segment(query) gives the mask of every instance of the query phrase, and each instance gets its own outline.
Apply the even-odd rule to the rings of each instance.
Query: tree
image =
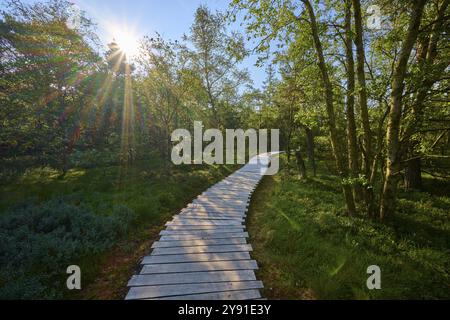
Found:
[[[92,22],[82,15],[77,29],[72,29],[67,26],[69,2],[63,1],[56,1],[26,5],[17,0],[11,0],[6,3],[7,10],[2,15],[0,39],[2,46],[0,59],[2,76],[1,84],[4,94],[1,101],[2,132],[0,146],[8,152],[3,154],[4,163],[12,160],[16,167],[18,163],[50,164],[60,169],[63,174],[68,171],[68,158],[81,134],[82,128],[80,121],[85,109],[83,93],[85,82],[96,68],[99,58],[88,43],[95,43],[96,39],[91,33]]]
[[[242,36],[237,33],[228,33],[225,28],[225,20],[223,15],[219,13],[212,13],[206,6],[200,6],[197,10],[195,16],[195,21],[188,36],[183,39],[190,42],[194,45],[192,49],[186,46],[183,47],[185,58],[190,64],[190,68],[196,72],[201,77],[204,89],[207,95],[207,102],[211,111],[211,124],[215,127],[219,127],[221,123],[220,114],[220,100],[224,98],[227,90],[232,90],[242,86],[249,82],[249,79],[247,70],[241,70],[237,67],[246,54]]]
[[[348,159],[349,163],[349,169],[351,177],[354,182],[359,176],[359,160],[357,142],[357,138],[355,114],[355,69],[353,49],[352,24],[352,5],[351,0],[345,0],[345,23],[344,27],[345,31],[345,48],[347,79],[346,106],[347,128]],[[353,182],[354,196],[356,199],[360,198],[362,192],[360,184]]]
[[[319,69],[324,91],[326,111],[327,115],[327,126],[330,136],[330,142],[337,170],[343,181],[348,180],[348,167],[345,163],[343,152],[339,139],[335,106],[335,97],[330,75],[329,67],[326,62],[323,46],[320,36],[320,32],[315,11],[310,1],[302,0],[305,10],[298,14],[298,4],[291,1],[283,1],[275,5],[270,1],[262,1],[258,3],[254,1],[236,1],[232,4],[239,10],[248,10],[247,20],[249,21],[247,28],[262,40],[258,48],[262,51],[266,51],[270,48],[272,40],[284,41],[288,42],[290,40],[289,36],[296,31],[295,26],[307,23],[315,51],[316,57],[316,62]],[[350,185],[344,182],[342,186],[347,208],[347,214],[354,215],[356,211],[353,194]]]
[[[426,100],[436,95],[440,95],[440,91],[434,92],[433,87],[434,86],[445,80],[446,74],[445,70],[450,63],[445,47],[442,43],[442,31],[448,23],[445,19],[445,15],[450,1],[444,0],[441,4],[438,2],[425,13],[425,23],[432,23],[431,31],[419,34],[417,42],[417,54],[415,60],[417,67],[411,71],[412,75],[408,85],[408,91],[415,92],[414,97],[408,104],[411,105],[410,117],[406,118],[405,128],[401,139],[404,146],[401,152],[402,156],[406,158],[404,181],[405,189],[409,190],[412,189],[418,190],[422,189],[421,167],[422,157],[425,153],[419,150],[429,149],[423,147],[426,142],[426,133],[422,133],[424,121],[431,116],[436,119],[436,114],[432,115],[429,114],[429,107],[430,103]],[[430,149],[434,149],[439,143],[446,132],[445,125],[443,130],[439,133],[439,127],[436,127],[438,136],[430,142]],[[430,130],[430,123],[425,128]],[[441,119],[446,119],[444,114]]]
[[[325,60],[323,52],[322,44],[319,37],[319,33],[315,13],[310,1],[306,0],[302,0],[305,6],[309,16],[309,21],[317,55],[319,68],[322,75],[323,85],[325,89],[325,96],[327,113],[331,144],[336,163],[337,168],[341,177],[345,179],[347,175],[347,171],[344,162],[341,149],[338,142],[338,136],[336,124],[336,118],[334,104],[333,90]],[[345,197],[348,213],[350,215],[354,215],[356,211],[354,201],[354,197],[348,184],[343,184],[344,197]]]
[[[139,61],[143,69],[144,75],[139,82],[138,92],[151,115],[151,121],[154,123],[148,124],[154,128],[161,154],[167,159],[170,159],[171,136],[171,132],[176,129],[180,118],[180,113],[182,109],[182,90],[180,61],[175,50],[175,44],[165,41],[159,36],[156,38],[145,38],[143,42],[143,49]]]
[[[372,148],[372,135],[368,107],[368,98],[366,80],[365,63],[366,59],[364,45],[364,40],[362,16],[360,0],[352,0],[353,6],[355,30],[354,42],[356,46],[357,60],[357,74],[358,82],[359,106],[361,121],[363,129],[363,144],[364,152],[363,156],[364,162],[364,168],[366,180],[368,184],[365,189],[365,197],[368,216],[374,216],[374,197],[373,193],[374,167],[375,166]]]
[[[363,7],[360,0],[344,1],[274,1],[235,0],[232,5],[231,16],[235,16],[237,11],[245,11],[246,25],[250,35],[259,40],[256,49],[265,54],[272,51],[276,57],[285,46],[290,50],[287,60],[300,65],[296,72],[301,85],[294,87],[300,92],[297,99],[304,100],[310,90],[315,90],[318,102],[323,104],[326,111],[327,130],[330,135],[330,143],[337,170],[343,181],[343,189],[348,211],[354,213],[353,199],[348,189],[353,185],[353,194],[357,199],[363,193],[368,217],[378,217],[382,220],[394,212],[400,173],[405,172],[405,187],[410,188],[420,184],[421,158],[433,170],[444,167],[441,161],[447,156],[433,154],[444,142],[444,137],[449,129],[446,120],[446,109],[441,107],[449,100],[443,94],[448,88],[448,46],[444,45],[445,31],[448,27],[448,1],[415,1],[410,4],[400,1],[389,1],[379,0],[375,3],[383,8],[384,21],[380,30],[364,30]],[[313,77],[318,69],[324,96],[320,95]],[[293,96],[293,88],[285,85],[283,89],[285,96]],[[313,113],[300,107],[298,116]],[[380,183],[384,186],[378,195],[375,188]],[[380,207],[377,215],[376,200],[379,195]],[[346,140],[348,153],[341,147]],[[311,59],[311,48],[314,48],[315,57]],[[316,120],[316,126],[320,126],[320,120]],[[359,191],[362,184],[364,192]],[[306,33],[312,41],[307,40]],[[308,104],[313,104],[310,98]]]
[[[426,0],[418,0],[413,5],[411,11],[411,16],[407,33],[400,52],[398,61],[393,75],[390,108],[388,119],[386,142],[387,155],[386,164],[386,170],[381,198],[380,215],[380,219],[384,220],[387,216],[392,215],[395,209],[395,205],[397,182],[400,166],[400,126],[402,117],[403,99],[403,92],[405,85],[404,81],[406,76],[409,58],[415,42],[418,36]]]

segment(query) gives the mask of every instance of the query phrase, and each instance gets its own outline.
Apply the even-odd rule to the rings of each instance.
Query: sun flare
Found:
[[[114,28],[111,33],[115,41],[119,47],[122,52],[126,55],[127,59],[133,59],[138,54],[139,48],[139,41],[138,37],[135,32],[126,28]]]

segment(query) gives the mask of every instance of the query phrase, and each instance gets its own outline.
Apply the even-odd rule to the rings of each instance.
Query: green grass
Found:
[[[123,168],[116,166],[87,169],[72,169],[63,177],[56,171],[48,168],[32,169],[14,181],[0,186],[0,215],[8,212],[10,207],[23,203],[42,203],[55,198],[62,198],[69,203],[79,206],[87,207],[93,213],[99,215],[111,215],[114,207],[123,206],[130,208],[136,213],[137,219],[128,237],[112,250],[105,253],[88,255],[70,263],[81,266],[83,287],[81,292],[69,292],[64,288],[60,288],[66,298],[97,299],[122,299],[126,291],[126,283],[141,259],[148,251],[151,243],[155,239],[167,220],[174,214],[211,185],[233,172],[238,167],[234,166],[172,166],[167,169],[159,158],[155,157],[151,160],[138,162],[120,179]],[[65,276],[65,270],[61,270],[62,275]]]
[[[143,162],[136,163],[128,172],[120,184],[119,179],[121,168],[117,166],[89,169],[71,169],[63,179],[56,170],[47,168],[35,169],[30,170],[14,182],[4,185],[0,185],[0,212],[4,212],[9,207],[32,198],[44,201],[59,196],[69,196],[75,201],[82,202],[100,214],[109,214],[115,204],[125,205],[134,210],[144,222],[158,222],[174,209],[187,202],[200,191],[210,184],[231,173],[234,168],[223,166],[188,166],[172,167],[169,172],[164,173],[163,163],[157,158]]]
[[[425,185],[430,193],[400,193],[397,216],[385,225],[360,217],[349,218],[343,215],[344,205],[338,180],[321,168],[317,177],[302,181],[284,167],[276,177],[266,177],[256,194],[249,216],[249,230],[254,251],[254,256],[261,266],[257,276],[265,283],[265,297],[277,299],[450,299],[450,193],[442,190],[450,190],[447,182],[426,180]],[[366,268],[371,265],[377,265],[381,268],[382,290],[368,290],[366,284],[368,276]]]

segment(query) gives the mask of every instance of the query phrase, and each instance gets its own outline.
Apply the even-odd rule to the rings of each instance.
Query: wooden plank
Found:
[[[219,213],[197,212],[189,212],[183,211],[178,214],[179,215],[174,216],[174,220],[175,218],[188,219],[197,219],[210,220],[229,221],[227,220],[244,222],[246,218],[246,216],[245,215],[241,216],[233,215],[223,213]]]
[[[171,221],[166,223],[166,226],[213,226],[211,227],[219,226],[217,227],[226,226],[236,226],[241,227],[242,225],[242,221],[230,220],[222,220],[200,219],[194,219],[187,217],[176,217]]]
[[[223,186],[225,187],[218,187],[213,190],[208,190],[208,192],[211,191],[213,191],[213,193],[218,193],[230,191],[236,192],[243,193],[247,194],[248,193],[250,199],[253,194],[256,187],[255,187],[251,189],[246,190],[238,189],[232,189],[230,190],[230,187]]]
[[[198,206],[213,207],[217,207],[221,208],[223,207],[231,209],[239,210],[243,208],[245,209],[248,205],[248,201],[241,203],[234,203],[231,201],[225,201],[227,200],[222,201],[218,201],[202,199],[194,199],[192,203],[187,206],[193,206],[197,205]]]
[[[183,273],[161,274],[154,274],[136,275],[132,277],[128,284],[129,287],[138,286],[149,286],[173,284],[201,283],[220,282],[226,282],[255,281],[256,277],[253,270],[238,270],[236,271],[215,271],[199,272]]]
[[[221,192],[221,191],[225,192],[229,191],[234,192],[243,192],[251,194],[253,194],[255,188],[254,186],[249,188],[235,187],[230,186],[232,185],[216,185],[216,186],[212,188],[207,190],[208,191]]]
[[[209,226],[183,225],[168,225],[166,228],[167,231],[178,231],[199,230],[220,231],[225,231],[231,229],[237,230],[244,231],[244,226],[242,225],[219,226]]]
[[[203,240],[199,239],[191,240],[166,241],[157,241],[153,243],[152,248],[163,248],[180,247],[184,247],[203,246],[216,245],[247,244],[246,238],[226,238],[224,239],[215,239]]]
[[[186,212],[206,213],[217,214],[223,214],[231,216],[237,216],[244,217],[247,215],[242,210],[238,210],[226,208],[217,209],[211,208],[205,208],[197,206],[198,207],[191,207],[185,208],[181,210],[181,213]]]
[[[226,238],[224,239],[239,238],[248,238],[249,236],[247,232],[242,232],[238,233],[219,233],[215,234],[199,235],[186,234],[168,235],[161,236],[160,241],[173,241],[192,240],[199,239],[203,240],[214,239],[221,239]]]
[[[235,216],[230,216],[222,214],[214,214],[198,213],[194,213],[190,212],[190,213],[183,212],[176,216],[176,217],[193,219],[197,219],[218,220],[233,220],[237,221],[244,222],[244,218],[243,217]]]
[[[250,179],[242,177],[235,177],[237,178],[227,179],[225,180],[218,183],[218,184],[233,185],[237,187],[246,187],[251,186],[258,182],[260,180],[258,179]]]
[[[198,198],[207,197],[219,198],[223,199],[227,199],[235,200],[233,199],[242,200],[248,199],[251,195],[250,191],[243,191],[245,190],[237,191],[231,191],[217,190],[211,189],[204,192],[198,196]]]
[[[199,210],[199,209],[208,210],[218,210],[222,211],[223,210],[227,210],[227,212],[239,214],[243,214],[242,209],[243,208],[231,207],[233,206],[228,206],[224,204],[219,205],[203,204],[193,202],[189,204],[184,208],[181,210],[190,210],[194,209]]]
[[[239,245],[233,245],[201,246],[183,247],[161,248],[156,248],[152,250],[152,255],[172,255],[182,254],[205,253],[211,253],[234,252],[248,252],[253,250],[251,245],[247,244],[241,244]]]
[[[246,216],[242,216],[216,213],[198,212],[189,212],[183,211],[178,214],[178,217],[184,218],[199,219],[221,220],[229,220],[244,221],[246,218]]]
[[[239,210],[231,210],[226,208],[202,207],[188,207],[188,208],[181,210],[180,213],[191,213],[221,215],[232,217],[246,218],[247,214],[248,208],[243,209]]]
[[[248,217],[245,215],[240,215],[220,212],[209,212],[202,210],[195,210],[191,211],[182,211],[177,215],[180,217],[184,217],[182,218],[193,216],[191,217],[195,217],[198,216],[199,218],[217,220],[244,220]]]
[[[223,180],[221,181],[207,189],[207,191],[209,190],[213,190],[219,187],[223,187],[225,186],[230,187],[229,191],[243,191],[250,192],[251,190],[251,184],[242,184],[229,182],[225,180]]]
[[[169,273],[192,272],[214,271],[249,270],[257,270],[258,268],[256,261],[252,260],[239,260],[237,261],[211,261],[205,262],[187,263],[165,264],[144,265],[141,271],[141,274],[148,274]]]
[[[238,187],[245,187],[254,186],[259,180],[260,179],[256,180],[245,178],[235,178],[231,179],[228,179],[219,183],[219,184],[230,185],[230,184],[235,186]]]
[[[186,206],[186,208],[195,207],[193,206],[200,207],[212,207],[225,208],[230,210],[239,211],[243,208],[245,209],[249,204],[251,200],[251,197],[242,201],[237,201],[224,199],[206,198],[200,198],[194,199],[191,203]]]
[[[250,202],[251,196],[247,197],[243,197],[240,199],[235,199],[224,197],[217,196],[211,195],[205,195],[207,196],[195,198],[198,202],[199,200],[206,201],[213,201],[213,203],[220,203],[231,204],[242,205],[247,203]]]
[[[225,200],[204,199],[203,199],[196,199],[190,204],[195,204],[203,206],[216,207],[222,207],[234,209],[239,210],[244,209],[248,206],[249,202],[249,200],[248,200],[241,202],[236,202],[232,200],[229,201]]]
[[[238,197],[238,196],[224,194],[214,193],[208,193],[195,198],[200,200],[204,199],[218,201],[224,201],[228,202],[232,201],[238,203],[248,202],[250,198],[251,200],[251,195]]]
[[[236,191],[244,190],[245,191],[251,192],[254,186],[250,184],[241,184],[224,181],[222,181],[213,186],[209,189],[207,190],[213,189],[224,188],[225,190]]]
[[[243,282],[231,282],[209,283],[190,284],[168,285],[155,286],[135,287],[131,288],[126,298],[127,300],[142,299],[146,299],[175,296],[208,293],[232,291],[242,290],[259,289],[263,288],[263,285],[261,281],[247,281]]]
[[[255,178],[254,174],[250,173],[251,174],[238,174],[231,175],[225,179],[220,182],[241,182],[245,183],[246,182],[255,180],[259,178],[257,175]]]
[[[246,203],[248,202],[250,197],[239,197],[235,196],[219,195],[205,194],[207,195],[201,195],[196,198],[196,200],[214,201],[218,201],[228,203]]]
[[[194,199],[194,202],[203,201],[211,201],[224,203],[231,204],[242,204],[248,202],[251,197],[250,196],[246,197],[239,198],[235,197],[222,197],[218,195],[216,196],[209,194],[211,195],[201,195]]]
[[[166,226],[166,230],[171,231],[182,231],[197,230],[201,231],[203,230],[210,231],[214,231],[214,230],[219,232],[222,231],[226,231],[230,229],[234,229],[243,231],[245,227],[245,226],[241,224],[239,225],[173,225],[169,223],[170,224]]]
[[[193,202],[186,207],[189,208],[203,208],[209,210],[219,210],[236,211],[239,213],[244,213],[247,211],[248,205],[242,206],[234,206],[223,204],[213,204],[203,203]]]
[[[261,298],[261,294],[260,294],[259,290],[240,290],[236,291],[229,291],[213,293],[196,294],[190,295],[185,295],[170,297],[163,298],[149,299],[147,300],[184,300],[182,301],[196,300],[211,301],[220,300],[224,301],[231,300],[255,300]]]
[[[223,180],[217,183],[235,183],[237,182],[241,184],[239,185],[242,185],[251,181],[252,181],[253,177],[251,178],[247,175],[248,176],[240,175],[232,175]],[[255,177],[258,178],[260,177]]]
[[[197,203],[197,201],[208,201],[216,204],[217,203],[231,204],[238,205],[243,205],[248,203],[249,201],[250,203],[251,196],[249,197],[243,198],[240,200],[233,199],[229,198],[216,197],[209,195],[207,196],[195,199],[193,203]]]
[[[238,210],[244,210],[248,207],[249,203],[249,201],[248,201],[241,203],[234,203],[231,201],[225,201],[205,200],[195,200],[190,204],[194,205],[198,205],[208,207],[228,208]]]
[[[186,230],[164,230],[160,232],[160,235],[192,235],[203,236],[232,233],[240,233],[244,232],[243,228],[229,228],[225,229],[216,229]]]
[[[240,225],[244,219],[241,217],[239,218],[233,217],[229,219],[223,220],[225,219],[210,219],[203,216],[200,218],[196,218],[190,215],[175,215],[171,221],[173,222],[180,221],[178,222],[194,223],[198,223],[216,225],[226,225],[233,224]]]
[[[200,196],[206,196],[219,197],[223,196],[229,198],[227,197],[231,197],[239,199],[244,198],[248,198],[251,196],[251,192],[247,190],[231,191],[222,190],[211,188],[202,193]]]
[[[260,181],[261,180],[261,176],[252,177],[256,174],[252,173],[249,173],[249,175],[245,175],[233,177],[232,179],[227,179],[220,182],[218,183],[232,183],[238,186],[245,185],[251,185],[256,183]]]
[[[260,180],[253,180],[242,178],[235,178],[231,179],[227,179],[223,181],[218,183],[218,185],[222,184],[223,185],[232,185],[236,187],[250,187],[254,185],[255,183],[259,181]]]
[[[225,253],[203,253],[191,254],[169,255],[153,255],[144,257],[142,264],[153,264],[176,263],[181,263],[213,261],[241,260],[249,260],[251,255],[247,252],[227,252]]]
[[[206,191],[215,190],[219,190],[223,189],[223,191],[228,192],[241,192],[252,193],[254,190],[255,185],[253,184],[238,183],[234,183],[221,182]]]

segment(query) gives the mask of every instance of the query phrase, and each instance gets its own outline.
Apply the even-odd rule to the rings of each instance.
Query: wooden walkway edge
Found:
[[[272,156],[279,153],[267,153],[252,159],[250,163],[207,190],[166,224],[166,229],[160,233],[160,239],[153,244],[151,254],[143,258],[141,272],[131,278],[128,284],[129,290],[126,300],[250,300],[262,298],[259,290],[263,288],[263,283],[257,280],[254,271],[258,269],[257,262],[251,259],[250,253],[253,249],[247,242],[248,235],[245,224],[246,214],[252,194],[260,182]]]

